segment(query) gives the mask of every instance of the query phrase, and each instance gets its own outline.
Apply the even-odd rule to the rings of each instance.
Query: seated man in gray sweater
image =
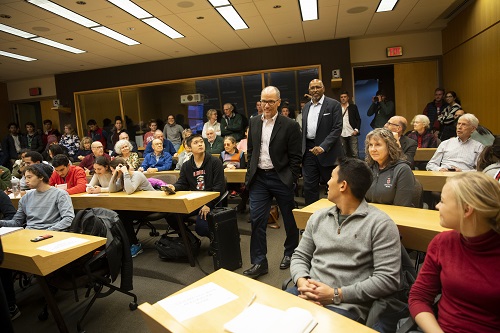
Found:
[[[16,214],[9,220],[0,220],[0,226],[5,226],[12,227],[25,225],[27,229],[51,230],[64,231],[70,227],[75,215],[71,199],[69,195],[66,191],[58,189],[49,185],[49,179],[53,171],[52,166],[41,163],[39,164],[33,164],[27,167],[25,172],[26,184],[35,191],[29,191],[20,199]]]
[[[58,189],[49,185],[49,179],[52,174],[53,170],[52,166],[41,163],[27,166],[25,171],[26,185],[33,191],[29,191],[19,200],[17,212],[13,215],[4,215],[9,220],[0,220],[0,226],[17,227],[26,226],[27,229],[49,230],[64,231],[69,228],[75,216],[71,199],[68,193],[62,189]],[[10,316],[12,321],[21,315],[16,302],[12,278],[12,271],[7,269],[0,269],[0,276],[9,307]]]
[[[336,204],[336,206],[316,211],[309,219],[303,236],[291,259],[291,274],[295,287],[288,290],[302,298],[324,306],[333,311],[360,322],[365,322],[372,301],[392,294],[398,289],[400,280],[401,248],[397,226],[388,215],[367,203],[363,198],[372,181],[372,174],[365,162],[352,158],[342,158],[333,172],[328,184],[328,200]]]

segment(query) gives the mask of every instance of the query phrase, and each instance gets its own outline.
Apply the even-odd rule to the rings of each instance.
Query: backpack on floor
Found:
[[[155,247],[159,254],[159,258],[163,260],[176,261],[184,261],[188,260],[187,250],[181,237],[169,236],[168,234],[164,234],[156,243],[155,241]],[[186,228],[186,232],[189,240],[192,251],[194,256],[198,255],[201,244],[201,242],[190,230]]]

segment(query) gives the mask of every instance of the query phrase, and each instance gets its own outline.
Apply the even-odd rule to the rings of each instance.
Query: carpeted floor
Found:
[[[160,260],[153,244],[159,237],[149,237],[149,229],[140,229],[139,238],[145,251],[134,259],[134,292],[138,297],[138,305],[147,302],[152,304],[196,281],[214,271],[212,258],[207,254],[209,243],[208,238],[202,238],[202,247],[197,259],[196,267],[190,267],[189,263],[169,262]],[[148,332],[139,311],[130,311],[128,305],[132,299],[120,293],[115,293],[105,298],[97,299],[83,323],[84,329],[88,332]],[[57,332],[57,327],[51,316],[45,321],[38,321],[38,315],[42,308],[44,303],[41,291],[34,280],[32,285],[25,290],[17,289],[17,302],[22,314],[13,322],[15,331],[19,333],[44,332]],[[279,270],[279,264],[283,255],[283,244],[285,237],[285,232],[283,226],[279,229],[267,228],[269,273],[259,278],[261,282],[280,288],[283,281],[289,277],[289,270]],[[85,290],[79,290],[80,303],[76,303],[72,292],[59,291],[56,295],[57,302],[71,332],[76,332],[76,323],[87,303],[84,297]],[[234,271],[240,273],[251,266],[249,252],[251,224],[247,222],[248,214],[238,214],[238,225],[241,237],[241,248],[243,263],[243,267]],[[154,223],[160,228],[165,229],[165,224],[162,220]]]

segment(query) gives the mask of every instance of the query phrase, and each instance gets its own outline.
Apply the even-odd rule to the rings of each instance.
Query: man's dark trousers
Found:
[[[287,236],[284,245],[285,249],[284,256],[291,256],[298,244],[299,234],[292,212],[294,205],[294,191],[286,186],[280,179],[277,172],[273,170],[267,172],[258,168],[255,177],[250,187],[250,212],[252,223],[252,231],[250,248],[251,264],[261,264],[267,262],[267,245],[266,230],[273,197],[275,198],[281,211]]]
[[[303,173],[304,187],[303,192],[305,200],[305,205],[309,205],[319,200],[319,185],[320,179],[326,183],[331,177],[331,174],[335,166],[322,166],[319,161],[318,157],[309,150],[316,146],[314,140],[306,140],[306,148],[303,159]]]

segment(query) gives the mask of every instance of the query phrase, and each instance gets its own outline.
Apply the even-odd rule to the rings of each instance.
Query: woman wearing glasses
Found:
[[[445,96],[446,102],[448,105],[444,110],[438,117],[441,127],[440,128],[440,133],[439,137],[441,141],[449,139],[456,136],[456,123],[455,125],[456,113],[457,111],[462,109],[459,99],[454,91],[448,91]]]

